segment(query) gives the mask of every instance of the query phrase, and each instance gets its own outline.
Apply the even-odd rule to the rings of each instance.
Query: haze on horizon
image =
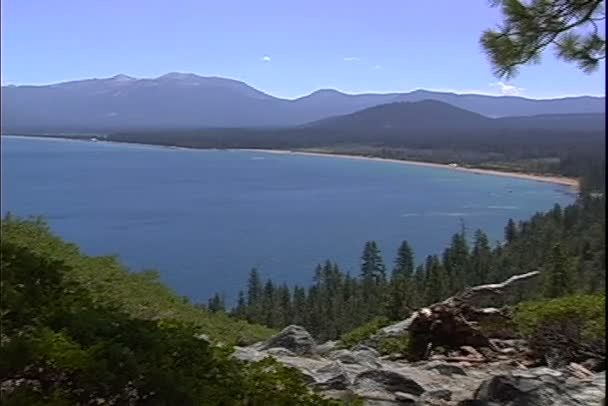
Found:
[[[550,98],[579,95],[605,96],[604,61],[594,74],[583,74],[575,65],[558,61],[550,50],[543,55],[542,66],[527,66],[510,82],[500,81],[493,77],[486,58],[477,41],[484,29],[496,26],[500,20],[499,10],[491,8],[487,0],[426,2],[409,2],[402,0],[387,0],[379,6],[363,8],[344,0],[328,2],[314,0],[300,4],[288,4],[274,0],[251,2],[226,1],[219,3],[205,3],[192,0],[169,2],[159,0],[120,2],[115,0],[80,2],[66,0],[21,2],[17,0],[4,0],[2,4],[2,85],[47,84],[89,78],[106,78],[121,74],[139,78],[152,78],[171,72],[183,72],[237,79],[271,95],[286,98],[296,98],[326,87],[349,93],[379,93],[404,92],[421,89],[462,93],[519,95],[530,98]]]

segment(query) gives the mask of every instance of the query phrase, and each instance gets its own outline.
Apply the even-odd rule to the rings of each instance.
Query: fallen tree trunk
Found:
[[[409,336],[410,359],[417,360],[428,358],[433,347],[459,348],[464,346],[477,347],[488,347],[498,351],[487,336],[478,328],[478,322],[490,317],[510,319],[509,308],[480,308],[472,306],[477,299],[491,295],[499,295],[509,288],[538,276],[541,272],[535,271],[513,276],[501,283],[481,285],[468,288],[454,296],[448,298],[443,301],[415,311],[409,319],[385,328],[380,332],[388,335],[395,334],[398,330],[402,333],[407,332]]]

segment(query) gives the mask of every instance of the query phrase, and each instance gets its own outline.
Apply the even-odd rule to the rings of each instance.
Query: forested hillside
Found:
[[[268,359],[259,362],[245,363],[231,357],[231,347],[225,344],[239,340],[257,340],[269,335],[270,330],[195,308],[173,294],[150,274],[127,273],[114,258],[88,257],[80,254],[77,248],[51,235],[45,225],[39,222],[7,218],[2,221],[1,258],[2,281],[0,379],[1,404],[13,406],[95,404],[132,405],[330,405],[342,403],[323,399],[309,390],[298,372]],[[209,340],[222,342],[223,346],[212,344]]]
[[[296,286],[291,289],[284,285],[280,286],[271,280],[264,280],[255,269],[251,271],[246,292],[240,292],[237,306],[229,311],[237,317],[276,328],[298,323],[322,340],[335,339],[359,326],[380,317],[388,321],[404,319],[415,309],[444,299],[469,286],[505,280],[512,275],[538,270],[542,271],[542,278],[522,288],[518,288],[503,304],[512,304],[528,299],[553,298],[575,293],[600,293],[605,291],[605,198],[582,197],[574,204],[563,208],[557,205],[547,213],[538,213],[529,220],[516,223],[510,220],[505,227],[505,242],[497,245],[480,229],[471,235],[461,232],[454,235],[451,244],[444,252],[427,257],[423,264],[414,264],[413,249],[406,240],[402,243],[392,263],[385,261],[378,245],[373,241],[367,242],[362,253],[360,274],[352,275],[342,272],[338,265],[329,261],[316,267],[312,276],[312,283],[309,287]],[[221,297],[217,294],[209,303],[210,310],[219,312],[223,310]]]

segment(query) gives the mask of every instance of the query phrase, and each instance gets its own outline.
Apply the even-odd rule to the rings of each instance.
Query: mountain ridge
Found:
[[[488,117],[529,116],[543,114],[605,113],[605,97],[582,96],[553,99],[529,99],[518,96],[495,96],[438,92],[419,89],[412,92],[347,94],[334,89],[319,89],[308,95],[293,99],[276,97],[238,80],[216,76],[201,76],[190,73],[171,72],[156,78],[135,78],[122,74],[100,79],[88,79],[37,86],[2,86],[2,127],[4,132],[19,131],[98,130],[102,131],[147,128],[289,127],[302,125],[329,117],[353,113],[371,107],[396,102],[414,102],[428,99],[440,101]]]

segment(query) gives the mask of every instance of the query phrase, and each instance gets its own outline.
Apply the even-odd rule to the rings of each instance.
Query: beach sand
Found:
[[[471,168],[459,166],[454,167],[448,164],[433,163],[429,162],[392,159],[385,158],[343,154],[316,152],[294,151],[265,149],[237,149],[242,151],[261,152],[277,154],[292,154],[314,156],[321,156],[339,158],[364,160],[375,161],[390,162],[410,165],[414,165],[447,169],[457,171],[462,171],[484,175],[501,176],[524,179],[542,182],[557,184],[570,187],[577,192],[579,188],[579,184],[578,179],[558,176],[532,174],[520,172],[511,172],[487,169]]]

